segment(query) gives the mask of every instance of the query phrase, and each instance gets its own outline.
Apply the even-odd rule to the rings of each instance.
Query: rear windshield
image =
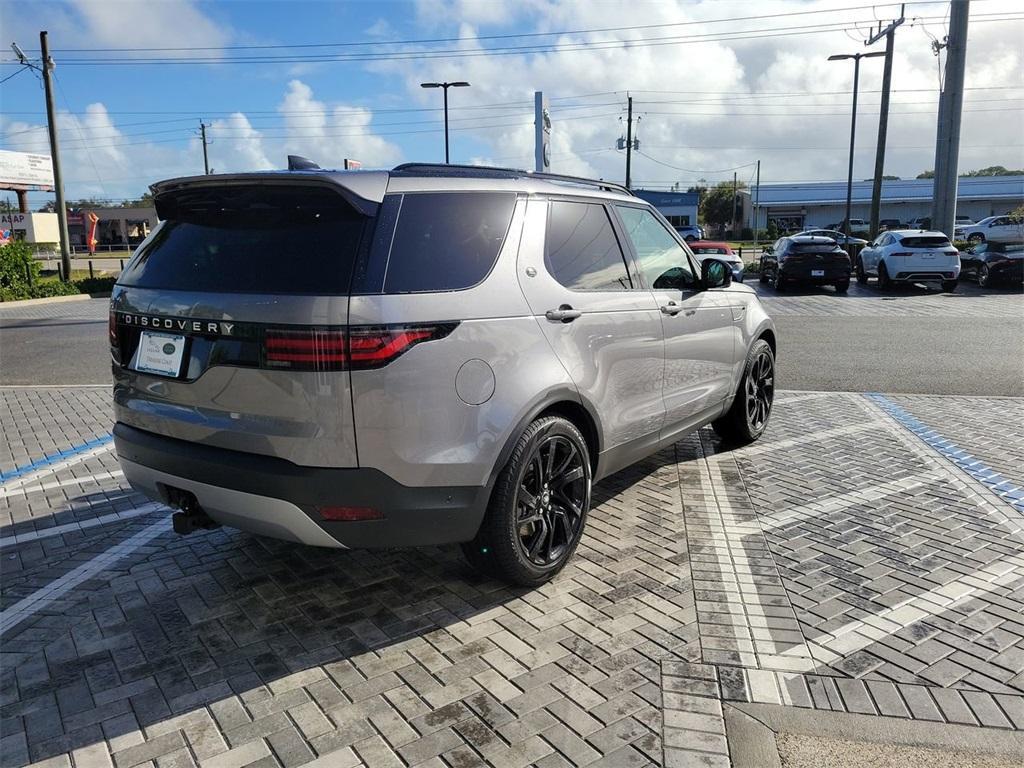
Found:
[[[729,253],[727,249],[723,247],[692,247],[693,253],[698,255],[705,254],[727,254]]]
[[[832,253],[838,250],[837,244],[832,243],[815,243],[811,244],[803,243],[794,243],[792,249],[793,253]]]
[[[944,237],[930,236],[922,237],[903,237],[900,242],[903,246],[911,248],[937,248],[950,247],[951,245],[948,239]]]
[[[244,186],[186,190],[157,198],[157,208],[163,222],[118,279],[119,284],[133,287],[219,293],[273,293],[346,294],[355,257],[368,218],[356,212],[340,195],[325,189],[294,187]]]

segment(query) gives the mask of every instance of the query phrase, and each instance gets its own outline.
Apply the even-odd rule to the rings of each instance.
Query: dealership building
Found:
[[[637,189],[632,191],[636,196],[653,204],[668,220],[674,227],[678,227],[697,224],[698,218],[699,194],[695,192],[665,192]]]
[[[758,227],[765,228],[772,220],[780,230],[787,231],[824,227],[840,222],[845,218],[847,181],[832,181],[780,184],[762,184],[758,191],[744,190],[745,222],[753,228],[754,215],[753,194],[758,204]],[[1024,204],[1024,175],[992,177],[961,177],[958,182],[956,214],[977,221],[988,216],[1004,214]],[[915,218],[931,216],[934,180],[930,179],[910,179],[906,180],[887,180],[882,182],[880,218],[908,223]],[[854,182],[852,189],[851,219],[869,220],[872,190],[871,180]]]

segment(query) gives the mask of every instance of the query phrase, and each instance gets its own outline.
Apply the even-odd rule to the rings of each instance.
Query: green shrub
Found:
[[[4,246],[0,246],[0,295],[5,300],[11,300],[31,297],[31,289],[39,280],[40,264],[33,258],[31,250],[28,245],[20,241],[12,240]]]
[[[0,247],[0,302],[86,293],[110,293],[116,279],[112,277],[85,278],[67,283],[41,275],[41,263],[34,257],[31,246],[21,241],[13,241]]]
[[[116,281],[116,277],[108,276],[110,277],[104,277],[86,278],[75,282],[78,292],[91,294],[110,293]]]
[[[759,274],[760,268],[760,261],[754,261],[746,264],[744,268],[744,274]]]

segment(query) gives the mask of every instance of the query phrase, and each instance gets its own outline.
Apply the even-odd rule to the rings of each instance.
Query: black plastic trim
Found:
[[[376,468],[329,468],[300,466],[283,459],[213,447],[159,435],[117,422],[113,430],[115,446],[119,458],[177,477],[214,486],[283,500],[300,508],[318,525],[339,542],[350,548],[366,548],[435,545],[468,541],[475,536],[486,509],[489,494],[487,486],[406,487]],[[383,520],[351,522],[324,521],[317,511],[318,507],[337,505],[372,507],[384,513]]]

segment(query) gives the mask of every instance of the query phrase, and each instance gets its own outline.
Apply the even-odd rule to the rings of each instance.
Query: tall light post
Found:
[[[859,73],[860,59],[884,56],[885,52],[878,51],[869,53],[841,54],[829,56],[828,60],[833,61],[853,59],[855,63],[854,72],[850,144],[849,154],[848,175],[845,217],[843,224],[843,229],[848,241],[851,234],[850,229],[850,224],[852,197],[852,186],[854,155],[857,109]]]
[[[451,87],[469,87],[471,83],[463,81],[457,81],[455,82],[431,82],[421,83],[421,88],[442,88],[444,93],[443,99],[444,109],[444,126],[445,148],[445,163],[449,164],[449,145],[448,122],[448,89]]]

